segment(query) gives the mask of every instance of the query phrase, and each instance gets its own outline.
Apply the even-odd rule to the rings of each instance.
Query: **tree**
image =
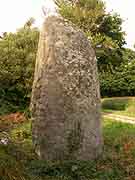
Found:
[[[106,73],[99,73],[100,81],[101,91],[101,95],[104,96],[134,96],[135,94],[135,58],[133,61],[123,64],[118,68],[117,69],[113,74],[105,72]]]
[[[133,62],[134,60],[135,62],[135,51],[131,50],[133,49],[125,48],[123,56],[124,56],[124,60],[126,64],[129,63]]]
[[[35,20],[32,16],[31,19],[30,17],[26,23],[25,23],[24,27],[27,28],[31,28],[35,21]]]
[[[19,29],[16,33],[6,33],[0,41],[0,93],[0,101],[4,102],[10,106],[10,109],[15,110],[19,107],[20,110],[20,108],[24,108],[29,104],[30,92],[31,94],[31,89],[33,78],[34,67],[36,55],[38,40],[39,32],[37,28],[33,28],[31,19],[30,21],[25,24],[23,28]],[[0,104],[3,105],[3,103]],[[5,109],[7,108],[2,108]]]
[[[85,32],[85,33],[90,40],[96,52],[98,63],[99,71],[108,71],[112,72],[115,68],[121,64],[123,60],[123,45],[125,44],[125,40],[124,36],[125,34],[122,30],[122,22],[123,22],[119,15],[115,14],[106,13],[105,8],[106,10],[105,3],[101,0],[77,0],[79,1],[71,0],[56,0],[56,2],[59,8],[59,11],[62,16],[70,21],[76,25]]]

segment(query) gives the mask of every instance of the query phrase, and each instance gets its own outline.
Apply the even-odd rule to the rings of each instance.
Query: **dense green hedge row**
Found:
[[[129,105],[129,99],[127,98],[105,98],[104,100],[103,98],[102,105],[102,109],[105,109],[118,111],[122,111],[126,110],[126,109]]]

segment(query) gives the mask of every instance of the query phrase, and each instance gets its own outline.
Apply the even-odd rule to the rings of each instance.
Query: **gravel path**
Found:
[[[126,116],[118,115],[111,113],[103,113],[103,117],[106,118],[114,119],[114,120],[126,123],[135,124],[135,118],[130,117]]]

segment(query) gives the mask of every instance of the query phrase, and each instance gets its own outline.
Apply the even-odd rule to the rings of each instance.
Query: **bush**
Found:
[[[132,62],[122,66],[117,69],[118,70],[112,73],[100,73],[99,75],[100,79],[100,83],[101,93],[102,97],[107,97],[130,96],[135,96],[135,60]]]
[[[113,99],[104,99],[102,103],[102,108],[104,109],[117,110],[117,111],[126,110],[126,109],[128,106],[128,98],[115,98]]]
[[[0,180],[26,180],[26,179],[28,180],[28,176],[26,175],[24,171],[24,167],[22,165],[19,161],[15,161],[17,160],[12,156],[7,153],[9,153],[7,147],[2,147],[2,145],[0,145]],[[13,153],[15,150],[17,149],[13,149]],[[11,147],[10,148],[11,150]]]
[[[38,37],[39,33],[38,29],[30,27],[25,27],[19,30],[15,33],[4,34],[6,35],[0,40],[0,105],[0,114],[3,113],[15,112],[18,110],[24,110],[29,104],[30,97],[33,79],[34,68],[36,56],[38,41]]]

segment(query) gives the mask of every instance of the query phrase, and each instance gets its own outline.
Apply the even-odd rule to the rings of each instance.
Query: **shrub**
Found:
[[[34,67],[37,49],[38,41],[38,37],[39,33],[38,29],[30,27],[26,27],[22,28],[15,33],[10,33],[5,35],[0,41],[0,105],[0,114],[4,113],[3,114],[11,112],[15,112],[18,110],[24,110],[29,104],[30,97],[33,79]]]
[[[125,65],[123,64],[122,66],[117,69],[118,70],[112,73],[100,73],[99,75],[100,79],[100,83],[101,93],[102,97],[107,97],[130,96],[135,96],[135,60]]]
[[[122,110],[126,110],[126,109],[128,106],[128,98],[116,98],[112,99],[104,99],[102,103],[102,107],[103,109],[118,110],[118,111]]]

